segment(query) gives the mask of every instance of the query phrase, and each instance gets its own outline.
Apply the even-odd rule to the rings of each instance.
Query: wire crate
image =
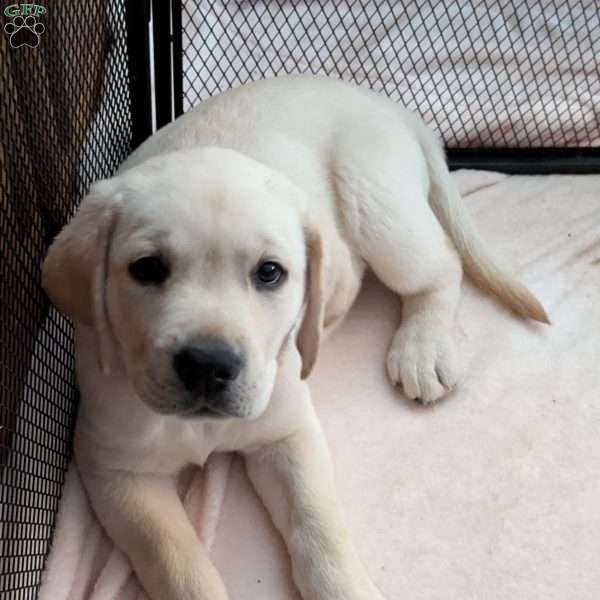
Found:
[[[600,172],[600,11],[596,0],[543,0],[512,2],[501,0],[407,1],[375,0],[280,1],[216,0],[74,0],[65,5],[40,1],[34,14],[20,14],[18,4],[4,6],[0,42],[0,546],[0,597],[7,600],[35,599],[52,537],[64,477],[71,455],[71,441],[77,406],[71,324],[51,308],[40,287],[40,266],[50,241],[69,219],[92,181],[112,175],[129,152],[155,130],[215,93],[254,80],[286,73],[322,73],[377,90],[417,111],[443,137],[452,167],[466,166],[517,172]]]

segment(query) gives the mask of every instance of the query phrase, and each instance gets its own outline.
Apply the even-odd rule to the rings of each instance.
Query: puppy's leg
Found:
[[[462,268],[459,258],[428,204],[426,170],[421,161],[412,159],[402,166],[402,151],[390,142],[386,147],[385,140],[377,147],[353,147],[344,154],[344,163],[338,167],[335,180],[345,218],[360,254],[384,284],[403,297],[402,322],[391,343],[387,360],[387,370],[393,384],[401,384],[407,397],[429,403],[438,399],[455,384],[455,361],[451,330],[459,296]],[[414,154],[420,157],[420,149],[415,147]]]
[[[431,211],[426,207],[414,222],[399,224],[379,231],[364,237],[363,248],[365,258],[379,279],[391,289],[403,297],[402,323],[392,339],[387,358],[387,370],[393,385],[401,384],[405,395],[411,399],[418,399],[426,404],[436,401],[456,384],[455,350],[452,335],[452,328],[459,296],[462,271],[460,260]],[[390,208],[390,219],[400,219],[405,216]],[[416,197],[413,201],[418,205],[426,205],[427,199]]]
[[[209,559],[184,511],[173,480],[164,478],[133,475],[115,471],[92,475],[86,474],[83,478],[86,489],[100,521],[112,539],[128,558],[148,596],[153,600],[228,600],[223,583]]]
[[[350,544],[347,533],[340,515],[340,507],[336,498],[330,457],[322,431],[310,406],[306,424],[297,432],[254,453],[246,454],[246,464],[249,477],[270,513],[275,524],[283,536],[292,560],[293,579],[305,600],[383,600],[381,595],[371,581]]]
[[[386,362],[389,377],[394,385],[401,384],[405,395],[411,399],[417,399],[426,404],[436,401],[456,384],[455,348],[451,334],[452,325],[460,289],[460,267],[458,261],[448,260],[448,273],[431,285],[430,289],[404,295],[403,302],[402,323],[392,339]],[[374,269],[384,283],[397,292],[401,286],[393,287],[394,280],[387,277],[388,273]]]

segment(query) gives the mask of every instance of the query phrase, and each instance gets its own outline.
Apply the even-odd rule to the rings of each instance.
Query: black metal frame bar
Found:
[[[157,129],[172,121],[172,102],[173,98],[172,71],[171,28],[170,24],[171,16],[171,8],[169,0],[152,0],[152,19],[154,50],[153,60],[154,64],[155,115]]]
[[[497,171],[513,174],[581,174],[600,173],[600,148],[567,147],[563,148],[550,147],[520,148],[482,147],[480,148],[446,148],[450,169],[475,169]],[[182,19],[181,0],[151,0],[153,10],[154,40],[155,90],[157,127],[161,127],[183,113]]]
[[[173,63],[174,108],[175,118],[183,114],[183,56],[182,33],[182,9],[181,0],[171,0],[172,10],[172,39]]]
[[[451,148],[446,151],[450,168],[454,170],[459,169],[477,169],[503,172],[511,174],[585,174],[600,173],[600,147],[576,148],[546,148],[542,147],[530,148],[502,148],[484,147],[482,148]]]
[[[153,59],[154,67],[154,76],[156,129],[161,128],[183,113],[183,86],[181,6],[181,0],[152,0],[152,14],[154,53]]]
[[[129,81],[132,124],[132,136],[131,145],[133,150],[153,132],[151,98],[150,52],[149,39],[150,5],[148,0],[126,0],[125,5],[128,55],[129,65]]]

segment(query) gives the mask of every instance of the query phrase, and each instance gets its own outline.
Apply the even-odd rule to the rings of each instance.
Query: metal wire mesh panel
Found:
[[[183,81],[184,111],[219,91],[257,79],[285,73],[322,73],[340,77],[381,91],[418,112],[439,131],[448,147],[600,147],[600,8],[597,0],[455,0],[451,1],[333,0],[322,2],[199,0],[182,0]]]
[[[66,4],[49,3],[35,15],[14,14],[15,5],[3,13],[0,37],[0,527],[0,596],[5,600],[35,598],[50,541],[70,451],[76,405],[70,324],[50,307],[40,287],[40,266],[48,244],[69,218],[91,181],[111,174],[129,151],[131,128],[124,8],[121,1],[75,0]]]

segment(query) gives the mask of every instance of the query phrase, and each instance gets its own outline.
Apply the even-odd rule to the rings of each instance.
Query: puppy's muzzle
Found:
[[[224,341],[216,339],[195,339],[194,341],[179,349],[173,358],[173,367],[181,383],[187,392],[185,404],[182,408],[187,412],[192,411],[191,414],[210,414],[227,416],[228,410],[227,392],[231,385],[237,378],[243,366],[243,361],[240,355],[231,345]]]

